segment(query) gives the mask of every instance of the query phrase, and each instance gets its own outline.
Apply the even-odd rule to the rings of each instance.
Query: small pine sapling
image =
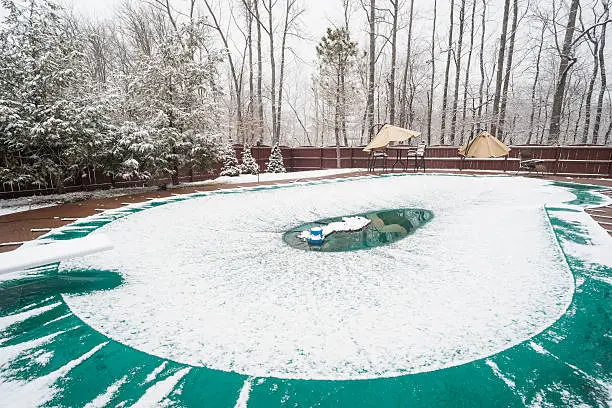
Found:
[[[272,148],[271,152],[267,166],[266,172],[271,173],[285,173],[286,171],[283,162],[283,157],[280,149],[277,144]]]
[[[230,140],[225,146],[221,154],[221,159],[223,163],[222,168],[220,174],[222,176],[236,176],[240,175],[240,167],[236,155],[235,151]]]
[[[250,146],[245,143],[243,150],[242,155],[241,174],[251,174],[255,175],[259,173],[259,168],[258,164],[252,155]]]

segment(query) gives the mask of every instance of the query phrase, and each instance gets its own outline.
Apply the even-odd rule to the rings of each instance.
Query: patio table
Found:
[[[398,145],[394,146],[389,146],[387,150],[396,152],[396,160],[392,166],[392,172],[395,166],[399,163],[403,166],[404,170],[407,170],[409,153],[412,152],[416,152],[417,148],[416,146]],[[402,161],[402,154],[404,154],[405,162]]]

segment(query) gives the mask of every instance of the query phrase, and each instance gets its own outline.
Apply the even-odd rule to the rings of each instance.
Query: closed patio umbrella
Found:
[[[488,132],[483,131],[473,140],[460,148],[458,152],[462,156],[474,158],[493,158],[507,156],[511,149]]]
[[[407,140],[411,138],[420,136],[421,133],[392,125],[386,124],[380,130],[372,140],[363,150],[368,152],[374,149],[382,148],[387,146],[391,142],[398,142]]]

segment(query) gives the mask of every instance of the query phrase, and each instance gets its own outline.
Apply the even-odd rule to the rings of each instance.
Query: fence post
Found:
[[[561,149],[558,145],[556,148],[556,156],[554,170],[553,175],[556,175],[558,171],[560,156]]]
[[[323,147],[321,147],[320,150],[320,170],[324,169],[323,168]]]

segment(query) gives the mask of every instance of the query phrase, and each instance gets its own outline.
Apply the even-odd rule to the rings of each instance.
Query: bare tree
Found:
[[[262,84],[263,79],[262,54],[262,35],[261,31],[262,25],[260,22],[259,4],[259,0],[253,0],[253,6],[257,30],[257,106],[257,124],[259,141],[263,143],[263,126],[264,122],[263,107]]]
[[[450,137],[449,143],[454,146],[455,140],[458,105],[459,87],[461,70],[461,59],[463,38],[465,18],[465,6],[466,0],[461,0],[461,6],[459,16],[459,37],[457,43],[457,51],[455,55],[455,78],[454,93],[451,124]]]
[[[233,84],[234,95],[236,100],[236,114],[237,118],[236,131],[237,140],[243,140],[243,125],[242,102],[242,78],[241,74],[238,70],[229,46],[228,35],[221,26],[221,24],[217,15],[213,9],[209,0],[203,0],[207,10],[212,20],[212,25],[208,25],[217,32],[223,44],[230,70],[230,73]],[[159,2],[163,0],[155,0]],[[167,4],[169,0],[165,0]],[[174,21],[173,25],[176,25]]]
[[[410,9],[408,27],[408,33],[406,57],[402,79],[401,94],[400,98],[401,102],[400,113],[400,126],[405,127],[412,127],[412,120],[408,120],[406,116],[412,118],[412,106],[407,107],[408,98],[407,95],[407,85],[409,74],[412,75],[411,68],[412,61],[411,60],[412,52],[411,48],[412,44],[412,32],[413,24],[414,4],[414,0],[410,0]],[[435,33],[435,26],[433,30]],[[407,108],[409,112],[407,113]]]
[[[472,0],[471,20],[470,25],[470,43],[465,73],[464,88],[463,99],[462,122],[460,138],[459,143],[461,145],[463,144],[465,128],[466,116],[468,93],[470,70],[474,41],[474,26],[476,10],[476,0]],[[469,131],[472,133],[473,123]],[[475,110],[473,110],[474,115]]]
[[[491,124],[491,133],[495,136],[497,133],[497,125],[503,80],[503,75],[504,73],[503,68],[504,62],[507,33],[508,20],[509,16],[510,0],[505,0],[503,19],[498,53],[496,81],[495,92],[493,104],[493,121]]]
[[[434,9],[433,22],[431,42],[431,73],[430,86],[428,96],[427,124],[427,141],[428,145],[431,144],[432,137],[431,132],[432,117],[433,105],[433,97],[435,77],[435,35],[436,31],[437,9],[437,0],[434,0]]]
[[[481,18],[481,36],[479,56],[480,76],[479,94],[478,117],[478,122],[477,131],[480,131],[482,120],[482,110],[483,106],[485,78],[486,78],[484,60],[484,48],[486,28],[486,14],[487,0],[482,0],[482,6],[483,6]],[[486,98],[488,101],[488,92]]]
[[[599,51],[599,60],[600,82],[600,89],[596,111],[595,122],[594,122],[592,138],[594,144],[598,144],[599,133],[601,122],[603,107],[603,101],[607,86],[607,82],[605,64],[604,54],[606,35],[606,31],[609,14],[609,3],[605,0],[603,3],[605,19],[602,29]]]
[[[544,36],[547,26],[547,20],[543,18],[542,23],[538,45],[538,50],[536,56],[535,70],[534,81],[532,86],[531,99],[531,103],[530,124],[529,124],[527,144],[531,143],[533,134],[534,134],[533,130],[535,113],[536,107],[536,91],[540,74],[540,67],[543,45],[544,47]],[[536,140],[537,138],[537,129],[536,131]]]
[[[369,18],[368,16],[369,24],[369,62],[368,73],[367,108],[368,126],[369,140],[371,140],[374,126],[374,91],[375,71],[376,55],[375,57],[376,47],[376,34],[375,30],[376,10],[375,0],[370,0]]]
[[[503,138],[503,132],[505,132],[505,120],[508,95],[508,90],[511,74],[514,53],[514,49],[516,34],[518,14],[518,0],[513,0],[513,19],[508,50],[507,61],[505,68],[505,72],[503,88],[501,99],[501,104],[499,118],[499,123],[498,127],[499,131],[497,137]]]
[[[395,85],[397,54],[397,36],[398,24],[399,4],[399,0],[389,0],[393,9],[390,11],[392,20],[391,37],[391,64],[389,84],[389,121],[391,124],[395,124],[395,112],[396,106],[395,93],[396,83]]]
[[[558,80],[555,89],[553,100],[549,133],[548,138],[548,144],[555,144],[559,143],[561,114],[566,82],[569,70],[576,61],[576,59],[570,55],[573,42],[573,37],[575,29],[576,16],[579,4],[579,0],[572,0],[562,48],[560,55],[561,60],[558,71]]]
[[[451,59],[452,52],[454,20],[454,0],[451,0],[450,11],[449,36],[445,74],[443,94],[442,108],[441,119],[441,125],[440,144],[444,144],[445,140],[446,114],[447,107],[448,89],[449,75]]]

